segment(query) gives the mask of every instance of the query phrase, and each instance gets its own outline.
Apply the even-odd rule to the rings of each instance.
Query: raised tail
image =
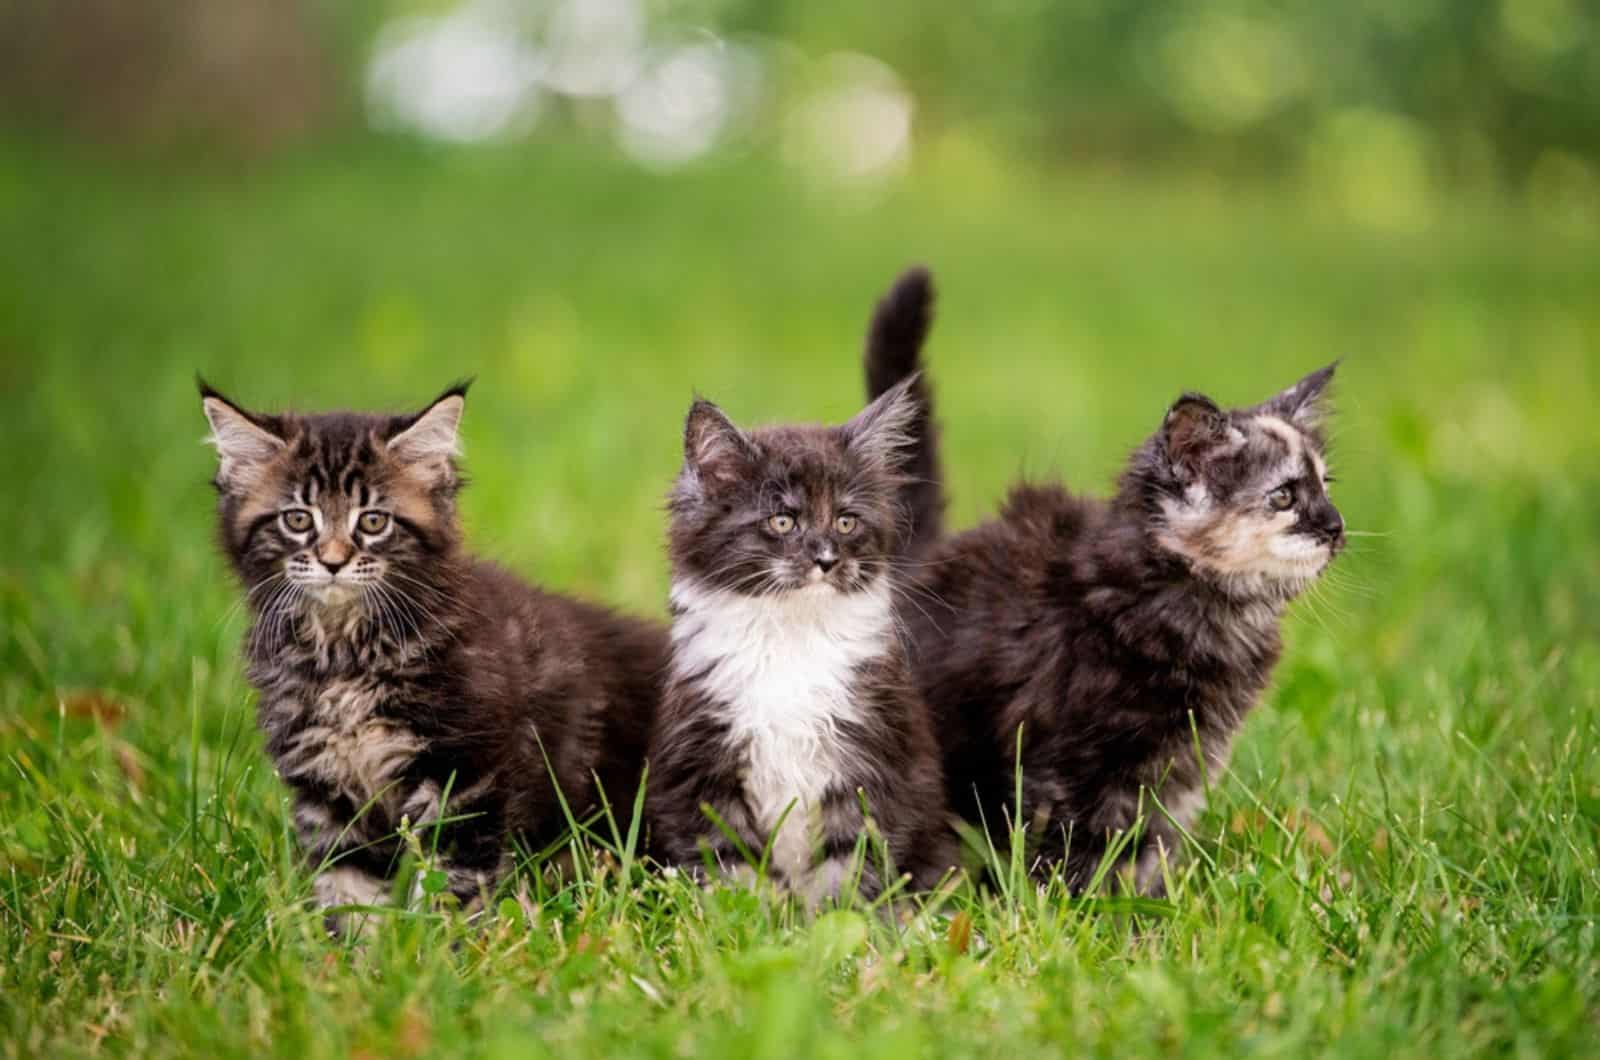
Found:
[[[930,273],[925,267],[915,266],[906,270],[877,304],[868,332],[864,358],[868,400],[875,399],[911,374],[918,376],[911,389],[920,410],[910,426],[916,452],[906,468],[911,480],[903,496],[910,524],[906,552],[914,555],[942,535],[945,504],[938,447],[938,429],[933,417],[932,392],[922,361],[922,348],[932,322],[935,293]]]

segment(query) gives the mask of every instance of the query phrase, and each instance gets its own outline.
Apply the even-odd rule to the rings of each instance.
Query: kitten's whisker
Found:
[[[424,603],[411,597],[399,587],[394,587],[393,591],[395,599],[408,608],[415,617],[432,621],[448,639],[455,640],[456,636],[455,632]],[[417,633],[421,640],[420,626]]]
[[[944,567],[951,561],[949,556],[930,559],[919,559],[903,556],[895,556],[888,561],[896,567],[902,567],[909,570],[915,570]]]
[[[433,611],[398,589],[391,589],[391,598],[411,626],[419,640],[427,640],[422,631],[425,624],[430,623],[437,628],[446,640],[457,640],[456,632]]]
[[[1332,638],[1336,635],[1331,626],[1328,617],[1323,614],[1325,609],[1348,626],[1352,616],[1332,605],[1322,594],[1322,588],[1319,583],[1313,582],[1301,597],[1307,611],[1322,629],[1326,633]]]
[[[448,604],[478,618],[485,619],[489,617],[466,600],[460,599],[457,594],[451,593],[445,589],[428,583],[403,571],[391,568],[385,572],[385,578],[393,578],[412,586],[434,599],[430,601],[416,599],[411,601],[429,617],[434,617],[425,605],[430,602],[436,605]],[[446,632],[453,640],[455,635],[446,628]],[[395,592],[400,592],[399,588],[395,586]]]
[[[392,628],[394,637],[399,640],[399,650],[403,656],[406,652],[408,645],[405,631],[397,620],[389,603],[385,598],[386,592],[381,584],[375,582],[363,588],[363,604],[370,602],[378,607],[377,613],[373,616],[378,638],[383,638],[386,627]]]
[[[747,586],[754,584],[758,586],[752,595],[764,595],[760,588],[762,582],[767,579],[776,579],[778,575],[767,566],[764,565],[753,571],[749,572],[734,580],[726,586],[730,591],[741,592]],[[723,576],[740,565],[740,556],[735,558],[707,575],[707,580],[713,584],[719,584]],[[769,559],[764,555],[752,552],[745,559]]]
[[[949,611],[954,611],[954,606],[930,588],[917,580],[908,578],[904,579],[895,578],[895,586],[898,590],[908,593],[917,595],[927,602]]]
[[[942,633],[942,628],[939,624],[917,600],[914,595],[907,593],[902,593],[899,598],[905,603],[913,607],[938,631]],[[914,643],[914,639],[909,628],[902,623],[902,634],[907,645]],[[906,586],[896,586],[896,590],[904,590]],[[896,621],[900,622],[900,617],[896,608]]]
[[[1321,584],[1327,587],[1343,592],[1352,592],[1368,598],[1375,598],[1378,594],[1375,589],[1363,583],[1353,574],[1342,572],[1336,573],[1330,570],[1323,573]]]
[[[445,590],[394,566],[390,565],[384,572],[383,580],[393,579],[404,582],[423,592],[438,597],[442,602],[450,597]]]
[[[411,628],[418,642],[426,642],[421,623],[430,618],[444,629],[447,638],[454,639],[454,633],[445,626],[443,622],[426,610],[422,605],[395,589],[385,589],[386,594],[393,599],[399,612]]]
[[[287,579],[287,574],[280,570],[268,575],[250,587],[245,596],[246,600],[252,598],[258,593],[273,584]]]
[[[226,610],[218,622],[216,628],[220,629],[251,602],[255,596],[287,577],[282,571],[277,571],[268,575],[248,588],[244,595],[235,599],[231,606]]]
[[[291,593],[295,583],[286,579],[272,591],[262,604],[250,634],[250,643],[252,647],[258,644],[265,644],[270,652],[275,643],[273,631],[279,618],[278,610],[281,604]]]
[[[1329,586],[1320,584],[1313,587],[1313,596],[1319,605],[1325,608],[1339,620],[1348,625],[1352,623],[1355,617],[1353,613],[1347,609],[1341,607],[1332,599]]]
[[[291,582],[290,591],[278,606],[279,619],[276,628],[280,640],[287,640],[295,634],[298,617],[296,611],[299,604],[305,594],[301,586]]]

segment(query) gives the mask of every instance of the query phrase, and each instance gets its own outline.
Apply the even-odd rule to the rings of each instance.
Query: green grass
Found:
[[[1600,248],[1494,210],[1443,209],[1434,228],[1407,234],[1352,231],[1310,201],[1205,183],[1023,178],[948,150],[878,200],[835,195],[751,160],[663,178],[560,152],[439,155],[371,146],[228,171],[188,171],[12,145],[0,161],[0,1004],[0,1055],[710,1055],[1415,1055],[1592,1053],[1600,1036],[1600,637]],[[432,915],[391,919],[359,950],[322,938],[235,655],[243,618],[212,540],[209,454],[191,378],[196,368],[245,403],[415,407],[457,376],[477,375],[464,426],[472,484],[463,505],[476,548],[549,585],[660,615],[665,587],[660,499],[676,464],[680,420],[696,387],[743,420],[846,417],[859,403],[857,346],[869,304],[902,263],[920,258],[937,268],[944,300],[932,347],[958,524],[974,522],[1022,471],[1101,488],[1181,389],[1244,403],[1342,355],[1336,495],[1360,537],[1319,596],[1296,607],[1274,688],[1243,732],[1167,904],[1138,916],[1023,888],[951,895],[941,910],[973,926],[964,952],[941,919],[904,926],[849,910],[820,920],[747,892],[701,892],[600,857],[553,893],[527,873],[526,899],[480,930]]]

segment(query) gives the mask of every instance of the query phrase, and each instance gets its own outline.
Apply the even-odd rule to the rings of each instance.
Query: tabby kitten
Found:
[[[600,803],[599,782],[612,806],[631,807],[666,654],[665,630],[534,588],[464,552],[455,501],[460,479],[455,462],[465,386],[453,387],[417,415],[266,415],[245,411],[202,382],[201,397],[220,461],[216,477],[222,546],[247,592],[253,621],[244,648],[268,752],[294,797],[294,823],[324,908],[386,901],[403,847],[396,828],[406,819],[437,849],[450,893],[470,906],[493,888],[511,861],[514,840],[536,848],[559,838],[566,824],[556,789],[580,815]]]
[[[707,401],[696,401],[686,421],[684,466],[670,497],[672,661],[651,750],[650,814],[658,852],[667,863],[702,865],[705,851],[722,870],[743,870],[740,845],[758,859],[770,846],[770,877],[815,903],[852,887],[869,899],[890,883],[873,842],[859,862],[854,856],[866,826],[863,802],[896,872],[909,872],[913,887],[931,887],[955,860],[954,834],[947,826],[938,751],[927,708],[910,677],[894,604],[906,430],[918,413],[908,382],[894,387],[844,426],[775,426],[744,433]],[[705,804],[738,839],[729,838],[701,808]]]
[[[908,615],[917,678],[939,721],[951,804],[973,826],[1014,821],[1020,728],[1021,820],[1037,847],[1041,871],[1059,865],[1069,886],[1081,892],[1093,882],[1111,842],[1122,833],[1121,865],[1130,865],[1140,891],[1161,893],[1160,862],[1200,808],[1204,778],[1195,743],[1212,773],[1226,764],[1233,736],[1263,693],[1281,650],[1279,625],[1287,604],[1314,581],[1344,546],[1343,521],[1328,496],[1323,422],[1330,365],[1258,406],[1224,411],[1207,397],[1188,393],[1171,406],[1158,430],[1135,451],[1111,499],[1081,498],[1056,485],[1015,487],[998,518],[942,542],[914,530],[923,547],[917,588],[943,603]],[[914,356],[887,367],[869,351],[869,393],[920,367]],[[920,511],[943,502],[936,480],[910,484],[907,506]],[[1128,835],[1142,813],[1147,818],[1140,835]]]

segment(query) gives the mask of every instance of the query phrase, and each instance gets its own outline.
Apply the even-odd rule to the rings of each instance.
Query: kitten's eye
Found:
[[[314,521],[311,512],[303,509],[291,509],[283,512],[281,516],[284,527],[292,533],[304,533],[311,529]]]
[[[388,513],[377,511],[368,511],[361,514],[358,521],[358,527],[362,533],[372,535],[379,534],[389,525],[390,517]]]
[[[854,532],[858,525],[858,518],[852,515],[839,515],[835,521],[835,527],[838,533],[842,535],[848,535]]]
[[[768,526],[775,534],[786,535],[795,529],[795,521],[792,516],[785,514],[772,515],[768,520]]]
[[[1275,489],[1268,496],[1268,503],[1274,510],[1281,511],[1289,509],[1294,503],[1292,491],[1286,486]]]

